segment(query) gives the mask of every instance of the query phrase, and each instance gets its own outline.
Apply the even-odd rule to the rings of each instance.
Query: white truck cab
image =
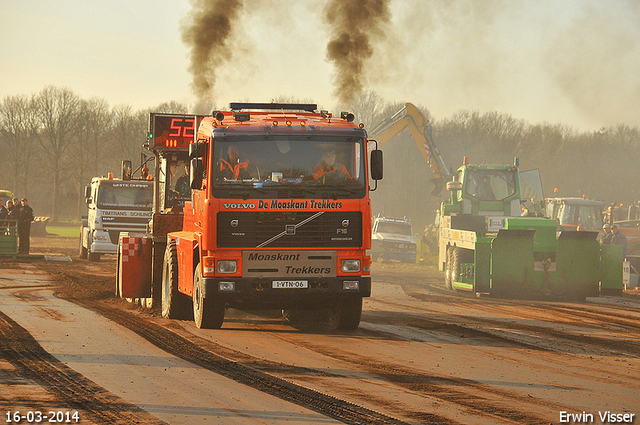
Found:
[[[125,180],[108,177],[94,177],[85,190],[85,195],[88,212],[87,216],[82,225],[80,240],[80,258],[87,258],[91,261],[98,261],[102,254],[116,254],[120,232],[145,232],[152,215],[153,193],[153,181],[147,180]]]
[[[378,216],[374,218],[372,225],[372,243],[371,254],[372,260],[397,260],[402,262],[415,263],[416,259],[417,244],[412,231],[411,223],[406,217],[402,219]]]

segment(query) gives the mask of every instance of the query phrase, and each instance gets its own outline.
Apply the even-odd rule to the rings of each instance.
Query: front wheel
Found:
[[[336,330],[355,330],[359,325],[361,317],[363,301],[361,295],[348,298],[343,298],[338,300],[331,306],[330,315],[330,322],[332,327]]]
[[[83,242],[83,233],[84,229],[85,228],[81,227],[80,237],[79,252],[79,258],[82,259],[87,259],[88,252],[86,247],[84,247]]]
[[[163,264],[162,285],[162,315],[164,318],[179,319],[183,319],[187,318],[189,308],[189,300],[187,296],[178,291],[178,261],[177,248],[175,242],[171,241],[166,247]]]
[[[225,312],[225,306],[224,302],[220,300],[213,293],[205,297],[204,285],[204,281],[201,270],[200,264],[197,264],[194,276],[193,311],[195,324],[198,328],[211,329],[219,329],[223,324]]]

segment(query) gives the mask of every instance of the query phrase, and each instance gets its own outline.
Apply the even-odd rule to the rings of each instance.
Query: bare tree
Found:
[[[112,115],[108,103],[103,99],[93,98],[89,100],[81,100],[78,112],[77,129],[73,134],[73,143],[69,153],[71,164],[69,174],[75,187],[75,191],[78,195],[78,216],[82,215],[83,205],[82,188],[91,178],[98,175],[102,164],[105,160],[105,153],[109,151],[110,140],[109,135],[111,128]]]
[[[52,222],[56,223],[59,217],[58,206],[61,179],[63,175],[64,166],[68,160],[66,153],[73,140],[74,134],[77,129],[80,98],[68,88],[58,88],[50,86],[42,90],[35,98],[35,104],[38,111],[37,116],[40,127],[37,139],[46,159],[46,167],[50,169],[52,178],[52,190],[51,194],[52,210]]]
[[[26,96],[9,96],[0,105],[0,121],[2,150],[3,154],[3,169],[8,171],[11,181],[9,189],[15,193],[19,191],[23,196],[28,196],[29,181],[33,152],[33,147],[37,125],[35,117],[35,110],[32,105],[34,101]]]
[[[129,105],[119,105],[113,108],[113,123],[110,135],[113,142],[113,153],[112,157],[119,161],[127,159],[134,161],[139,157],[141,151],[141,147],[145,139],[144,137],[148,124],[148,112],[141,112],[134,113]]]

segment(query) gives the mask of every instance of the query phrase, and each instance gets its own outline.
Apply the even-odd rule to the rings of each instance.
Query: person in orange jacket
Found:
[[[314,168],[313,177],[316,181],[324,183],[333,181],[350,180],[352,179],[346,167],[342,163],[336,162],[336,153],[333,151],[328,151],[323,154],[320,164],[319,162]]]
[[[238,147],[235,145],[230,145],[227,150],[227,159],[221,158],[219,167],[220,177],[226,180],[234,180],[248,178],[249,174],[248,169],[249,161],[240,162],[240,157]]]

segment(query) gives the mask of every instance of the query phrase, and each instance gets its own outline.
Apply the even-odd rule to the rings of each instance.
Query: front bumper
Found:
[[[292,280],[292,277],[282,278],[234,278],[204,277],[205,291],[204,296],[209,297],[213,296],[225,301],[232,307],[255,309],[285,309],[289,308],[308,309],[313,309],[329,307],[335,300],[354,296],[369,297],[371,293],[371,278],[367,276],[339,276],[341,277],[301,278],[294,279],[308,281],[308,288],[273,288],[273,282],[281,280]],[[233,282],[236,288],[232,291],[219,291],[219,282]],[[358,282],[359,289],[344,290],[344,281],[351,282]]]
[[[93,241],[89,249],[91,253],[100,254],[116,254],[117,252],[118,245],[107,241],[106,242],[102,241]]]
[[[380,255],[380,257],[386,260],[395,260],[405,262],[416,262],[416,252],[407,252],[387,251],[383,251]]]

